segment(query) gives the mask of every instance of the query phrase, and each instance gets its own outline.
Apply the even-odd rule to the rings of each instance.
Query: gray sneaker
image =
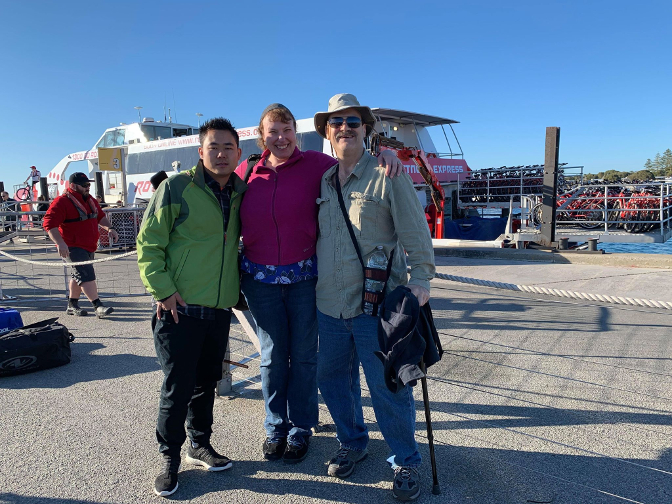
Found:
[[[420,494],[419,475],[417,468],[399,467],[395,468],[395,475],[393,483],[393,496],[397,499],[403,501],[412,501],[418,498]]]
[[[112,313],[113,311],[113,307],[112,307],[100,305],[94,309],[97,317],[99,318],[103,318]]]
[[[368,453],[366,449],[360,451],[352,450],[341,446],[335,457],[330,460],[328,468],[328,476],[337,477],[343,479],[351,475],[355,468],[355,464],[363,460],[367,457]]]
[[[66,310],[66,314],[70,315],[79,316],[87,316],[87,311],[83,309],[78,306],[68,306]]]

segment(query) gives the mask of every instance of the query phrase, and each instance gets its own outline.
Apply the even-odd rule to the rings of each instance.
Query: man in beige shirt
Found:
[[[339,164],[325,172],[321,182],[321,196],[319,200],[319,232],[317,251],[319,273],[316,291],[319,330],[318,385],[336,426],[340,449],[329,463],[328,474],[345,479],[367,455],[368,432],[362,414],[359,363],[363,367],[379,427],[392,452],[389,460],[395,470],[393,493],[398,500],[415,500],[420,494],[418,470],[421,458],[415,438],[415,410],[411,387],[406,387],[396,394],[386,388],[382,363],[373,353],[379,349],[377,336],[378,318],[362,312],[363,272],[338,201],[337,185],[340,185],[346,210],[365,263],[377,246],[382,246],[387,258],[394,252],[387,293],[399,285],[406,285],[423,305],[429,300],[429,283],[435,272],[432,242],[423,211],[407,173],[390,180],[375,158],[364,151],[364,140],[371,132],[376,121],[369,107],[361,106],[352,94],[339,94],[329,100],[329,111],[315,114],[315,130],[330,141]],[[407,277],[407,261],[411,268],[410,281]]]

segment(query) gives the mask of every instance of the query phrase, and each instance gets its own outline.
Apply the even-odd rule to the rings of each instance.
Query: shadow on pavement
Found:
[[[1,388],[12,389],[19,389],[42,388],[48,389],[59,388],[65,388],[78,383],[112,379],[132,375],[157,371],[160,367],[156,357],[147,357],[130,354],[102,355],[91,353],[106,347],[99,343],[78,343],[76,339],[71,345],[72,359],[68,365],[26,374],[2,378],[0,382]]]

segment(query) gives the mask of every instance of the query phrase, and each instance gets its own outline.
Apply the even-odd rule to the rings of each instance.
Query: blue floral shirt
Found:
[[[251,274],[255,280],[263,283],[276,284],[291,284],[317,277],[317,258],[315,254],[309,258],[299,262],[287,265],[263,265],[255,263],[249,260],[244,254],[241,259],[241,270],[245,273]]]

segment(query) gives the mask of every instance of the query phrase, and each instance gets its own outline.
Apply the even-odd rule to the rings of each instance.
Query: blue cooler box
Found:
[[[0,308],[0,335],[10,331],[24,326],[22,319],[19,312],[17,310],[8,308]]]

